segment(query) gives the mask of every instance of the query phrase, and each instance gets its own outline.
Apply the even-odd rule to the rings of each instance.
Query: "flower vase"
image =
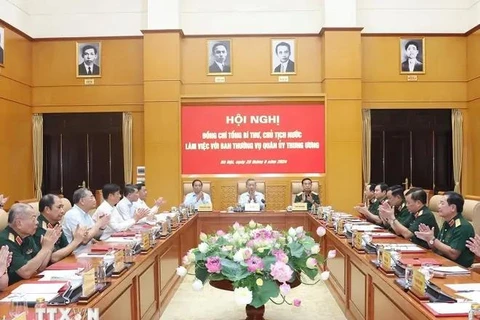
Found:
[[[256,308],[250,305],[246,305],[246,312],[247,316],[246,320],[264,320],[265,305],[263,305],[258,308]]]

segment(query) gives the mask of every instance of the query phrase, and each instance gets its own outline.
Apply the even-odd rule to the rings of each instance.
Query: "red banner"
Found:
[[[233,174],[256,173],[325,173],[325,122],[324,105],[318,104],[304,104],[302,105],[247,105],[225,106],[182,106],[181,122],[182,130],[182,174]]]

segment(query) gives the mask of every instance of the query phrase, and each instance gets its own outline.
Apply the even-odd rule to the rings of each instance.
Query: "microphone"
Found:
[[[265,209],[266,207],[266,203],[265,199],[261,199],[262,204],[263,202]]]

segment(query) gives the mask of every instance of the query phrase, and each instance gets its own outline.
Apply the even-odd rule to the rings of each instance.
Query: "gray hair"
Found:
[[[10,209],[8,215],[8,224],[12,224],[17,218],[25,216],[28,212],[30,210],[34,210],[32,206],[28,204],[22,203],[15,203]]]
[[[74,204],[80,203],[79,202],[80,200],[88,196],[88,194],[89,190],[86,188],[78,188],[73,194],[73,195],[72,199]]]

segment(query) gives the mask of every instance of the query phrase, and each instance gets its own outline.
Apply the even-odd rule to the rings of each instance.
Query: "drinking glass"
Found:
[[[426,283],[430,283],[429,282],[433,275],[433,268],[432,264],[428,263],[422,263],[420,272],[421,271],[424,274],[426,282]]]
[[[25,295],[23,294],[12,294],[12,298],[10,300],[9,314],[11,318],[18,316],[23,313],[28,314],[28,307]]]

